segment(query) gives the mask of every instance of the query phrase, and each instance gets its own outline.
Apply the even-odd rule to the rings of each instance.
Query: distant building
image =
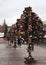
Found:
[[[4,18],[4,22],[3,25],[0,25],[0,32],[3,33],[5,28],[6,23]],[[12,26],[8,26],[8,31],[11,27]]]

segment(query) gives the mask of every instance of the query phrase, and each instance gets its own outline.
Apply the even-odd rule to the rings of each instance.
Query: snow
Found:
[[[0,33],[0,37],[3,37],[4,35],[4,33]]]
[[[43,37],[46,38],[46,35]]]

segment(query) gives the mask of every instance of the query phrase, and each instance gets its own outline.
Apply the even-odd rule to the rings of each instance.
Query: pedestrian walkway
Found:
[[[25,59],[24,58],[28,56],[27,49],[26,51],[27,47],[26,45],[18,46],[17,48],[13,48],[9,46],[7,45],[9,44],[0,44],[0,65],[27,65],[24,63]],[[32,52],[32,55],[36,61],[36,63],[34,63],[30,64],[30,65],[46,65],[46,49],[38,46],[36,44],[34,47],[34,52]],[[29,64],[27,64],[28,65],[29,65]]]

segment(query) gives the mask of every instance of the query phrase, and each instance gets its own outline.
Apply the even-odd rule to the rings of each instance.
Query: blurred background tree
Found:
[[[8,27],[5,21],[5,18],[4,20],[4,38],[7,38]]]

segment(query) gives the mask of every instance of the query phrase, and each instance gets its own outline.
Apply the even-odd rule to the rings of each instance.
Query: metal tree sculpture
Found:
[[[39,17],[38,15],[37,17],[37,14],[33,12],[31,7],[26,7],[23,12],[23,14],[22,14],[20,19],[17,19],[17,23],[16,24],[18,32],[18,37],[20,40],[20,37],[24,39],[27,43],[28,45],[28,49],[27,50],[29,54],[30,55],[26,58],[24,59],[26,59],[26,63],[30,63],[34,60],[31,55],[31,51],[35,50],[34,49],[34,41],[37,40],[38,41],[43,38],[44,34],[44,30],[43,23]]]

